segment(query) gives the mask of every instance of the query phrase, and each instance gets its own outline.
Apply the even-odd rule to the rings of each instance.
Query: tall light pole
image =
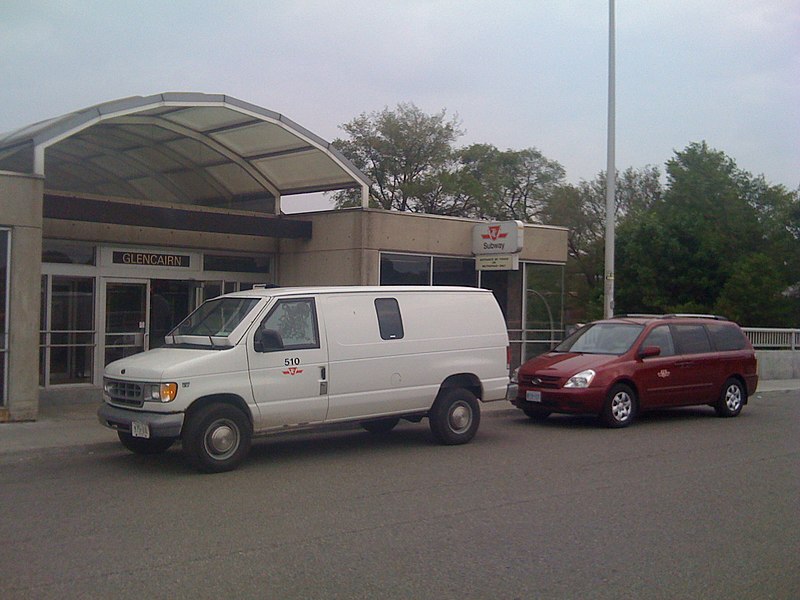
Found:
[[[616,204],[615,200],[616,180],[615,155],[615,15],[614,0],[609,0],[608,100],[607,140],[606,201],[604,297],[604,316],[609,319],[614,313],[614,280],[615,258],[615,220]]]

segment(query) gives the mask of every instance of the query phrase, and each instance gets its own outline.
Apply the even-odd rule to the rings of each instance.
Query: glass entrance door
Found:
[[[104,344],[105,348],[104,365],[108,363],[145,350],[147,341],[147,304],[149,281],[105,281],[105,323]]]

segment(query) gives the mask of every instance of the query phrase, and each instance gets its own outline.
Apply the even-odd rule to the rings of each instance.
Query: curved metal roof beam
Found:
[[[367,206],[371,181],[329,143],[280,114],[222,94],[212,94],[177,92],[170,92],[144,97],[136,96],[103,103],[87,109],[38,123],[14,132],[1,141],[10,146],[26,138],[33,142],[33,173],[45,175],[45,149],[72,135],[89,128],[97,123],[116,119],[133,118],[139,113],[163,107],[188,108],[218,107],[234,111],[279,126],[323,152],[362,190],[362,205]],[[224,149],[223,155],[241,167],[265,189],[274,196],[276,213],[280,213],[280,193],[275,184],[237,153],[229,150],[223,145],[207,137],[206,132],[197,132],[166,120],[159,120],[158,125],[194,139],[218,151]]]
[[[84,169],[101,175],[106,181],[118,183],[130,190],[132,198],[141,196],[141,191],[132,184],[128,178],[122,177],[115,172],[90,161],[92,157],[81,157],[73,155],[54,146],[49,151],[57,154],[59,160],[65,163],[77,165]],[[158,172],[148,168],[147,164],[135,158],[123,155],[114,155],[119,160],[140,167],[144,172],[146,176],[151,176],[159,182],[162,186],[173,194],[176,198],[181,199],[186,203],[191,202],[192,198],[186,196],[185,191]],[[99,149],[104,149],[103,147],[81,138],[81,144]],[[104,152],[96,152],[95,157],[108,155]],[[81,169],[76,169],[76,178],[80,179],[79,173]],[[89,186],[92,182],[82,178]]]
[[[141,193],[135,187],[126,180],[121,178],[112,171],[96,164],[85,161],[80,158],[63,154],[60,158],[64,164],[80,166],[80,168],[74,170],[73,178],[84,182],[86,186],[92,188],[98,184],[81,176],[81,171],[89,172],[97,174],[103,181],[116,183],[129,191],[131,197],[136,197]],[[58,191],[64,191],[77,192],[77,190],[55,190]],[[90,193],[97,193],[96,189]]]
[[[203,133],[168,120],[157,117],[132,115],[123,117],[115,117],[112,124],[126,124],[135,125],[144,123],[172,131],[185,137],[193,139],[205,145],[239,166],[258,183],[272,194],[276,199],[280,198],[281,194],[277,187],[252,165],[238,154],[223,144]]]
[[[124,135],[139,141],[138,148],[147,148],[179,164],[188,171],[192,172],[205,181],[209,186],[217,191],[219,197],[232,201],[236,195],[204,168],[192,163],[188,158],[160,143],[155,142],[151,139],[140,135],[132,131],[125,131]],[[130,156],[124,150],[113,155],[120,160],[135,165],[150,175],[166,188],[170,190],[179,198],[183,198],[188,202],[192,201],[180,187],[176,185],[160,171],[151,168],[146,161]],[[81,143],[100,149],[104,149],[104,147],[82,138]],[[113,127],[122,124],[115,121],[102,123],[104,127]]]

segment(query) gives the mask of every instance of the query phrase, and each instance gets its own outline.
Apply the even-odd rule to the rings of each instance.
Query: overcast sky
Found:
[[[607,0],[353,0],[116,0],[84,1],[0,0],[0,133],[109,100],[170,91],[220,92],[283,114],[327,140],[343,136],[339,126],[359,115],[410,101],[431,115],[443,109],[458,116],[466,133],[457,144],[490,143],[501,149],[536,148],[565,167],[569,182],[591,179],[606,166],[608,7]],[[704,140],[735,159],[739,167],[794,190],[800,185],[800,0],[616,0],[617,95],[616,162],[618,169],[663,164],[690,143]]]

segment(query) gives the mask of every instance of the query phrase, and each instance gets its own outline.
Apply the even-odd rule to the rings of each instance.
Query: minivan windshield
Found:
[[[219,297],[205,302],[172,330],[168,336],[227,337],[240,324],[259,301],[259,298],[235,297]]]
[[[643,325],[624,323],[596,323],[583,328],[565,340],[554,349],[555,352],[568,352],[592,354],[604,354],[621,355],[629,350],[643,329]]]

